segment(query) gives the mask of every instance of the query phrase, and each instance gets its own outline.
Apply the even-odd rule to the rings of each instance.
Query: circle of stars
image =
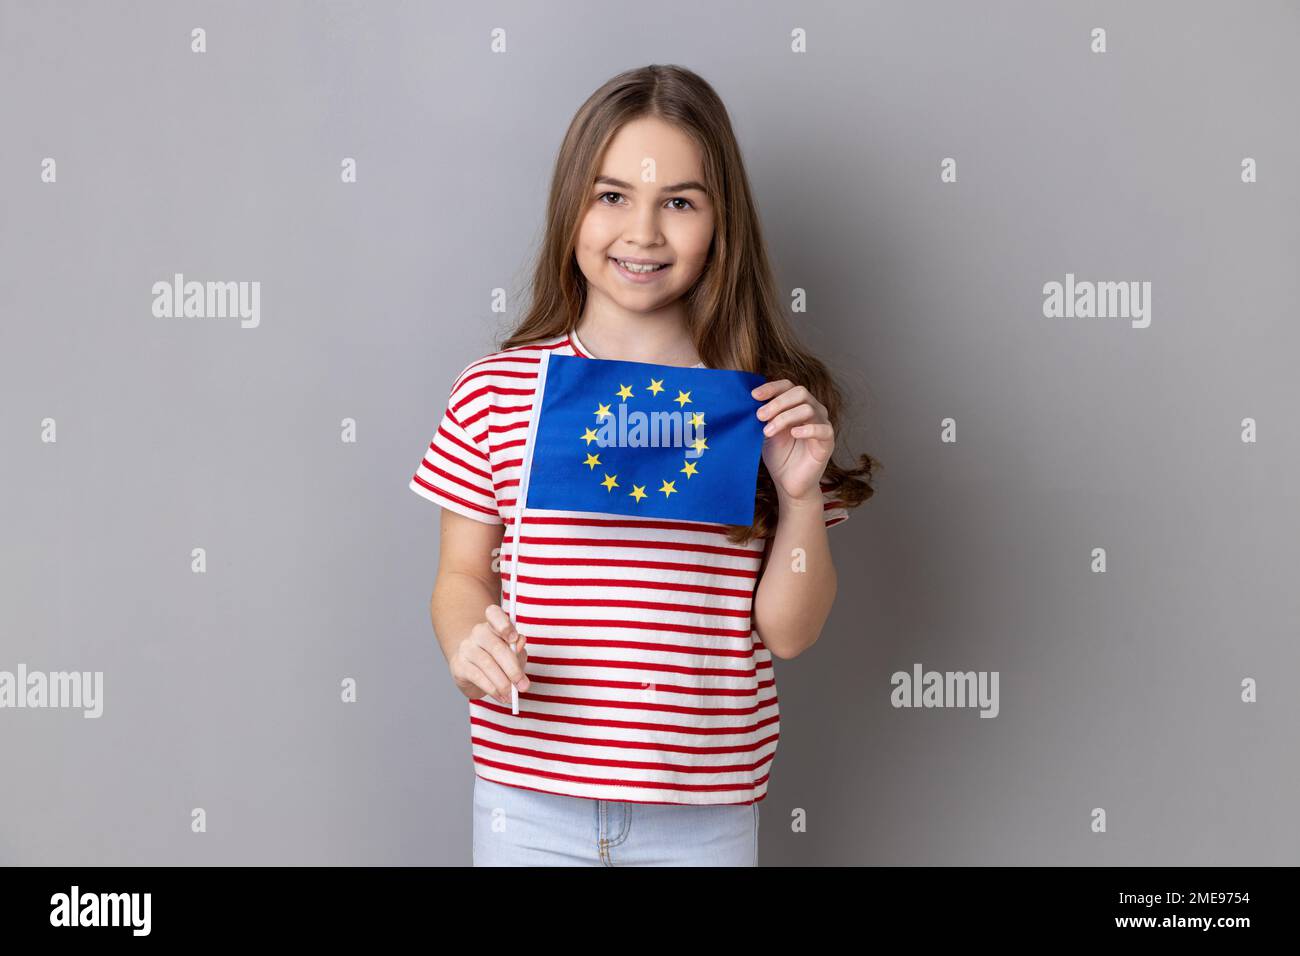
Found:
[[[700,431],[704,425],[704,415],[700,412],[691,412],[690,422],[697,437],[690,445],[702,454],[708,447]],[[680,477],[672,480],[661,479],[662,483],[657,492],[664,494],[666,500],[679,491],[675,486]],[[604,478],[600,483],[610,493],[621,487],[617,480],[617,475],[604,474]],[[629,494],[638,504],[648,496],[645,490],[646,486],[633,484]],[[623,402],[634,396],[632,386],[622,383],[615,395]],[[687,480],[699,472],[695,462],[684,459],[684,466],[679,472],[685,474]],[[598,424],[611,415],[610,406],[610,404],[598,404],[595,414]],[[652,379],[646,390],[656,397],[664,391],[663,380]],[[691,404],[690,392],[678,390],[678,396],[673,400],[679,404],[679,409],[684,410],[686,405]],[[599,454],[593,454],[588,451],[584,463],[593,471],[600,463]],[[581,438],[588,446],[599,437],[593,428],[587,428]]]

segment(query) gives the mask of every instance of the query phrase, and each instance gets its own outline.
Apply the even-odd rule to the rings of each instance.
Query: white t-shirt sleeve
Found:
[[[487,449],[487,408],[490,403],[490,394],[480,379],[468,378],[462,373],[454,384],[436,431],[409,485],[412,491],[448,510],[488,524],[505,524],[497,504],[491,461]]]

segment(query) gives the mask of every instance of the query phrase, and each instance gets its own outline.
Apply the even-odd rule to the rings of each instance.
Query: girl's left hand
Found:
[[[802,386],[797,386],[787,379],[766,382],[752,390],[751,395],[758,400],[767,400],[756,412],[758,418],[767,422],[761,455],[779,493],[787,499],[821,499],[820,480],[833,453],[835,442],[835,435],[825,407]]]

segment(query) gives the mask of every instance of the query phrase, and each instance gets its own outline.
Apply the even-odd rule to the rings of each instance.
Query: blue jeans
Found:
[[[473,861],[475,866],[757,866],[759,811],[757,802],[746,805],[704,805],[652,804],[587,798],[545,793],[486,780],[476,774],[474,783],[473,816]]]

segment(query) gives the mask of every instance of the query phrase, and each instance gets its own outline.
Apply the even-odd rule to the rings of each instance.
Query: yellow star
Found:
[[[619,486],[615,480],[615,476],[611,476],[606,473],[604,481],[600,483],[607,488],[607,491],[612,491],[613,488]]]
[[[657,396],[659,392],[663,390],[662,380],[652,380],[647,389]]]
[[[685,461],[685,467],[679,471],[686,473],[688,478],[698,472],[693,462]]]
[[[663,482],[663,486],[658,490],[664,493],[667,499],[672,493],[677,493],[674,484],[676,483],[665,480]]]
[[[599,420],[612,414],[609,410],[609,406],[601,403],[595,413]]]
[[[634,485],[633,491],[628,494],[636,499],[637,503],[646,496],[644,490],[644,486],[638,486]]]
[[[673,400],[683,406],[691,401],[689,392],[683,392],[679,389],[679,394],[677,398]]]
[[[584,435],[580,437],[589,444],[592,440],[599,440],[597,435],[591,428],[587,428]]]
[[[632,396],[631,387],[628,385],[622,385],[617,393],[623,400]]]
[[[591,468],[600,463],[598,455],[593,455],[589,453],[584,463]]]
[[[708,447],[704,439],[700,438],[691,444],[691,445],[701,452]]]
[[[703,413],[692,413],[691,421],[692,427],[702,427],[704,424],[704,417]]]

